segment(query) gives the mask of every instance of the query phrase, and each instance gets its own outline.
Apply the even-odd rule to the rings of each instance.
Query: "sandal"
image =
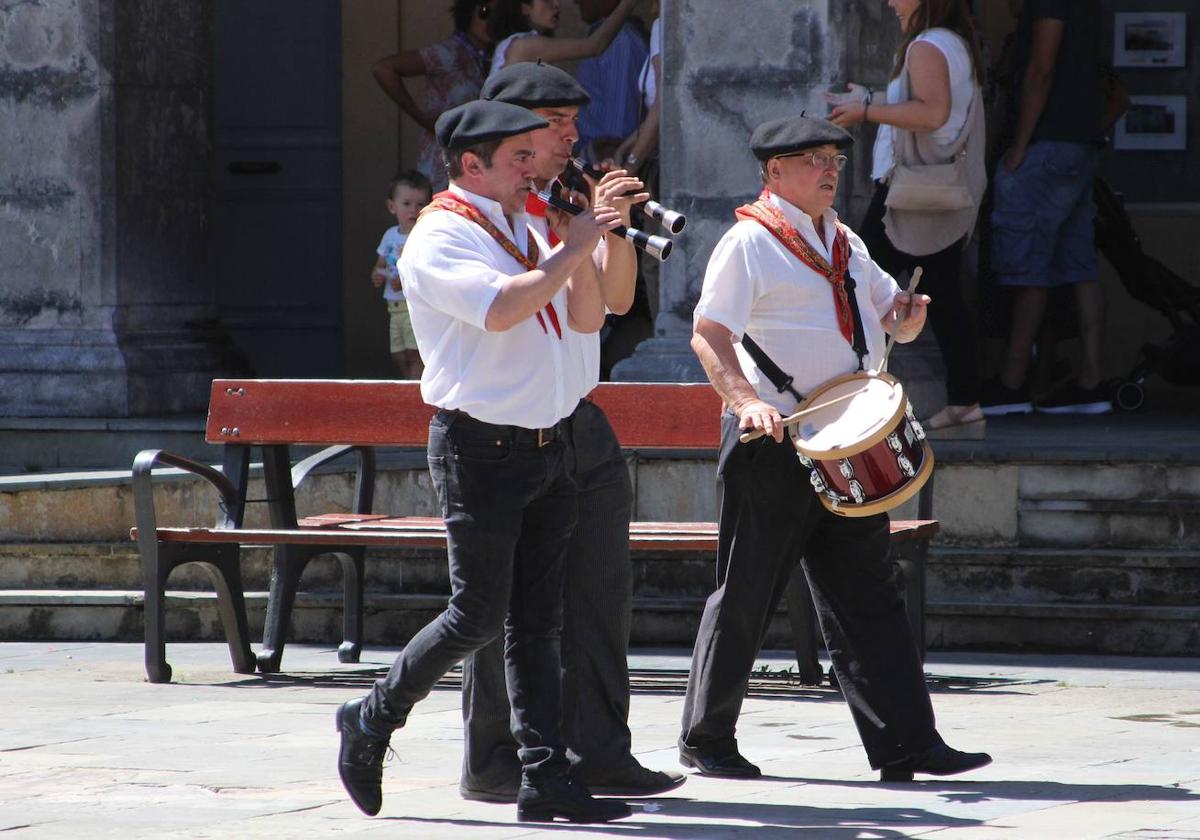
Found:
[[[969,406],[957,406],[947,405],[933,415],[921,421],[928,438],[938,440],[960,439],[965,440],[982,440],[986,435],[986,419],[980,405],[977,403]]]

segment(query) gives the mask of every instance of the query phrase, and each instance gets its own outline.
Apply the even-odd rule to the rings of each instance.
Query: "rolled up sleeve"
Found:
[[[420,223],[427,226],[419,237],[411,237],[399,263],[409,299],[418,298],[431,308],[484,331],[489,309],[510,275],[488,258],[486,249],[472,239],[474,232],[462,229],[449,213],[440,213],[428,219],[422,219]]]
[[[752,270],[753,244],[740,225],[735,225],[719,240],[709,260],[699,300],[694,311],[693,324],[702,317],[723,325],[739,340],[744,333],[756,298],[757,273]]]

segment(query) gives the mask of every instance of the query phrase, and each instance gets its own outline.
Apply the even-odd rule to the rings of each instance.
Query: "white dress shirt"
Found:
[[[601,357],[599,331],[581,334],[568,326],[564,312],[561,318],[568,359],[565,375],[567,393],[577,393],[576,400],[581,399],[595,389],[599,382],[599,370]],[[528,215],[528,223],[544,240],[549,241],[549,231],[547,217]],[[606,244],[603,237],[592,257],[594,262],[602,266]]]
[[[743,372],[760,397],[785,415],[795,411],[796,401],[788,392],[780,394],[755,364],[739,341],[747,333],[780,368],[794,379],[793,387],[804,395],[825,381],[857,369],[858,357],[840,332],[831,285],[826,278],[800,261],[765,226],[754,220],[740,220],[719,240],[708,263],[695,318],[703,317],[726,326],[738,342],[735,347]],[[889,312],[899,288],[891,276],[873,263],[860,237],[848,230],[850,253],[849,271],[856,282],[856,294],[868,350],[864,365],[871,370],[882,354],[887,340],[880,319]],[[773,193],[769,199],[802,236],[831,263],[837,215],[832,209],[824,213],[825,240],[820,239],[809,215]]]
[[[451,211],[435,211],[422,216],[412,230],[399,263],[416,340],[425,366],[421,381],[422,397],[429,404],[447,409],[459,409],[484,422],[530,428],[549,427],[572,412],[580,396],[569,384],[568,319],[565,286],[552,298],[564,336],[560,340],[543,311],[546,331],[534,316],[502,332],[488,332],[485,327],[486,316],[499,291],[509,278],[528,271],[479,225]],[[524,253],[528,242],[528,218],[524,212],[513,214],[511,228],[499,204],[451,184],[449,190],[474,205]],[[547,240],[534,229],[534,242],[539,251],[539,263],[551,254]]]

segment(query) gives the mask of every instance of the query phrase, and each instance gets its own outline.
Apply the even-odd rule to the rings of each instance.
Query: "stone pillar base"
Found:
[[[653,337],[639,344],[634,354],[615,365],[611,375],[612,380],[630,382],[705,382],[708,378],[690,346],[690,335]]]
[[[205,412],[212,378],[244,372],[244,368],[215,329],[198,328],[139,332],[123,336],[104,329],[0,329],[0,412],[9,417],[128,417]]]

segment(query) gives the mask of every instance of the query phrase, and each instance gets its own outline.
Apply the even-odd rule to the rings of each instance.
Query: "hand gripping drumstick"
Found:
[[[784,428],[798,423],[804,416],[864,393],[866,389],[862,388],[856,390],[794,413],[780,421]],[[924,269],[918,265],[913,272],[907,290],[910,295],[914,293]],[[753,430],[743,433],[739,438],[740,442],[746,443],[765,436],[766,432],[762,430]],[[895,332],[889,338],[881,361],[875,372],[883,369],[896,339]]]
[[[796,412],[781,420],[781,425],[785,428],[798,423],[807,415],[859,395],[866,392],[867,388],[861,388],[854,391],[844,394],[821,403]],[[753,430],[743,433],[739,438],[740,442],[745,443],[764,437],[767,433],[762,430]]]
[[[880,362],[876,368],[876,372],[882,371],[886,366],[887,360],[896,341],[896,331],[894,330],[888,339],[885,350]],[[923,271],[922,266],[917,266],[912,273],[908,287],[906,291],[910,296],[915,292]],[[906,313],[911,310],[912,305],[910,297],[910,303],[906,309]]]

